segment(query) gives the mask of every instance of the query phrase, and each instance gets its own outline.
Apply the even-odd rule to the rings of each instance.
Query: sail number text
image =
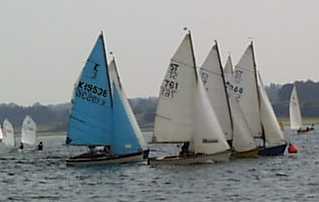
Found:
[[[171,63],[168,70],[167,75],[162,84],[160,88],[160,95],[169,98],[173,98],[176,94],[179,87],[179,83],[176,81],[178,74],[178,69],[179,65],[175,63]]]
[[[76,89],[76,96],[82,99],[96,104],[103,105],[105,104],[104,98],[108,97],[110,94],[108,90],[98,87],[95,85],[87,83],[83,81],[79,81],[78,85]]]

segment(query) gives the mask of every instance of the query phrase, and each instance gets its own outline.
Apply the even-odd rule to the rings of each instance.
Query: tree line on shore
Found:
[[[65,131],[67,127],[71,104],[67,103],[52,105],[44,105],[37,103],[31,106],[22,106],[12,103],[0,104],[0,119],[1,124],[5,118],[9,119],[16,128],[19,129],[25,116],[29,115],[37,122],[40,131]],[[301,107],[302,113],[304,117],[319,117],[319,82],[309,81],[298,81],[294,83],[296,85]],[[141,128],[152,128],[154,122],[157,103],[157,97],[141,97],[135,98],[129,100]],[[289,104],[290,94],[293,87],[293,83],[281,84],[275,84],[271,83],[266,89],[274,108],[275,112],[278,117],[289,117]]]

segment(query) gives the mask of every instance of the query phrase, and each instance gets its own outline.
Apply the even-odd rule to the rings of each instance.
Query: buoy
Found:
[[[297,145],[293,144],[289,144],[288,151],[288,153],[298,153],[298,149]]]

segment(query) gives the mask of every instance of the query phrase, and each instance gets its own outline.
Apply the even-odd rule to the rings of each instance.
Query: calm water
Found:
[[[0,201],[130,201],[185,201],[305,201],[319,201],[319,174],[317,170],[319,166],[318,153],[319,134],[314,134],[310,136],[294,136],[290,138],[299,146],[301,152],[296,156],[287,156],[271,158],[263,158],[251,160],[238,160],[222,164],[178,167],[162,167],[154,168],[141,164],[84,168],[66,167],[64,161],[66,157],[75,151],[62,145],[65,137],[57,136],[43,137],[44,145],[44,152],[35,151],[15,152],[8,154],[2,154],[0,161]],[[164,154],[161,150],[155,148],[155,154]]]

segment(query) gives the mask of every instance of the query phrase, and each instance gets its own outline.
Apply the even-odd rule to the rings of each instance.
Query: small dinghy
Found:
[[[21,143],[23,143],[23,145],[26,145],[34,147],[36,145],[36,141],[37,137],[36,134],[37,128],[36,124],[31,117],[27,115],[23,121],[22,127],[21,130]]]
[[[2,131],[3,135],[2,144],[3,144],[0,149],[0,153],[7,153],[16,150],[16,143],[15,138],[14,129],[12,125],[9,120],[5,119],[3,123],[3,127]]]
[[[298,97],[296,85],[293,85],[293,87],[290,98],[289,109],[290,127],[293,131],[295,131],[299,134],[306,133],[314,130],[314,126],[312,125],[309,127],[308,125],[307,127],[303,126],[302,120],[302,116],[301,112],[299,99]]]
[[[160,89],[159,99],[155,121],[153,143],[164,144],[183,144],[179,155],[168,156],[156,158],[150,158],[148,162],[151,165],[183,165],[228,161],[230,154],[229,147],[215,113],[209,102],[206,91],[204,87],[196,67],[192,41],[190,32],[188,32],[171,60],[166,74]]]
[[[77,146],[88,146],[90,150],[89,152],[72,157],[66,160],[67,165],[73,166],[82,165],[97,165],[104,164],[125,163],[141,161],[148,156],[148,150],[144,150],[145,145],[143,136],[128,102],[122,86],[120,80],[116,65],[114,58],[109,66],[107,63],[103,34],[101,33],[89,57],[75,86],[72,102],[72,107],[67,135],[66,144]]]

